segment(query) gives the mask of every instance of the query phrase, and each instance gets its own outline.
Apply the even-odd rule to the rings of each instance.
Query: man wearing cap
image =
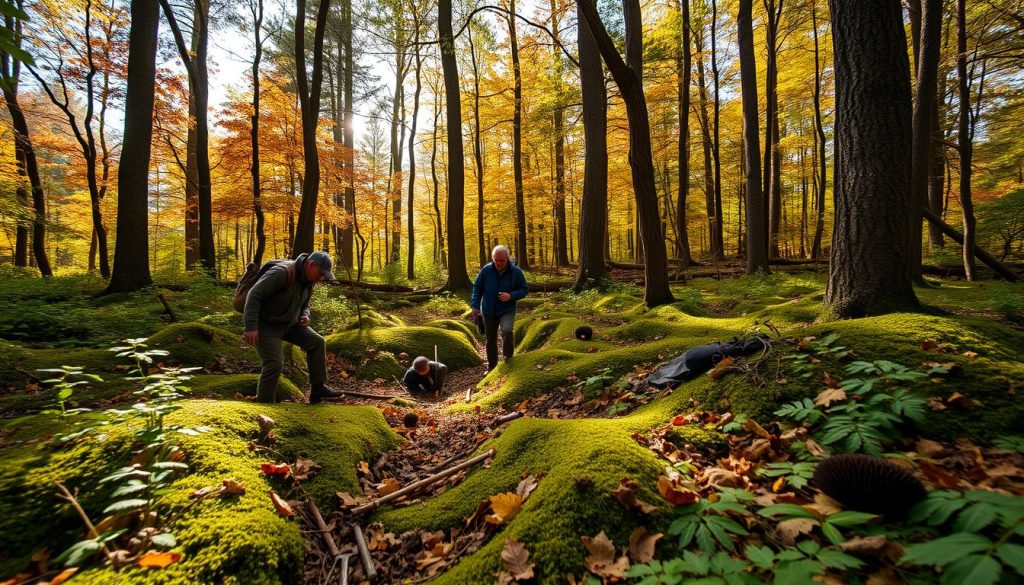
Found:
[[[335,281],[330,255],[320,250],[309,254],[301,254],[293,261],[282,262],[268,269],[252,287],[245,300],[243,340],[255,346],[262,361],[262,370],[257,389],[257,400],[261,402],[274,402],[283,365],[282,342],[286,341],[299,347],[306,352],[311,389],[310,403],[318,403],[325,398],[339,398],[343,393],[325,388],[327,375],[325,339],[311,328],[309,306],[314,283]]]

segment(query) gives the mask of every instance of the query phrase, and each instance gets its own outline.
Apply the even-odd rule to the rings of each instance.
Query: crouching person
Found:
[[[411,394],[422,393],[431,393],[435,395],[441,390],[448,372],[447,366],[442,363],[430,360],[423,356],[416,357],[411,366],[406,372],[403,379],[403,383]]]
[[[257,401],[262,402],[275,402],[283,363],[282,341],[286,341],[300,347],[306,354],[311,390],[309,403],[317,403],[326,398],[339,398],[343,393],[326,388],[326,351],[324,338],[310,327],[309,305],[314,285],[319,282],[334,281],[331,258],[327,253],[320,251],[309,254],[301,254],[293,261],[281,261],[265,267],[246,297],[244,309],[244,332],[242,336],[247,343],[255,345],[262,362],[262,369],[257,388]]]

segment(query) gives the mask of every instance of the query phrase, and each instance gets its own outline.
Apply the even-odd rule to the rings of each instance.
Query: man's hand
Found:
[[[247,331],[242,334],[242,339],[246,341],[249,345],[255,345],[259,340],[259,331]]]
[[[475,319],[480,316],[480,310],[478,309],[472,309],[471,314],[471,318]]]
[[[506,302],[511,299],[511,294],[506,292],[502,292],[498,294],[498,296],[499,301]]]
[[[299,317],[298,324],[301,326],[308,326],[310,323],[310,319],[308,316],[304,315]]]

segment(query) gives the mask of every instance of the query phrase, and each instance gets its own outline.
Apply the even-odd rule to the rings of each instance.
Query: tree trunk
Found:
[[[937,78],[940,49],[942,13],[942,0],[921,0],[922,11],[919,43],[915,43],[917,58],[917,73],[915,79],[913,110],[912,197],[913,209],[920,209],[929,204],[928,187],[930,172],[929,166],[932,156],[931,144],[933,131],[930,125],[934,117],[931,109],[936,107]],[[912,268],[915,281],[924,283],[921,270],[923,225],[921,220],[914,220],[911,240],[913,253]]]
[[[515,254],[519,267],[525,270],[530,269],[530,258],[528,254],[535,252],[531,248],[528,252],[527,242],[528,234],[526,222],[522,161],[522,85],[515,17],[515,0],[509,0],[508,24],[514,80],[513,144],[513,168],[515,197],[517,236],[515,248]]]
[[[391,205],[392,218],[390,224],[390,250],[386,251],[387,263],[400,261],[400,255],[402,192],[403,154],[401,141],[404,140],[404,125],[401,124],[400,117],[404,117],[404,80],[407,69],[405,61],[404,32],[403,26],[396,17],[396,37],[395,41],[396,67],[395,87],[392,105],[391,130],[391,171],[388,182],[389,188],[389,201]]]
[[[717,61],[716,39],[717,35],[717,0],[712,0],[711,49],[711,58],[712,76],[714,87],[713,106],[714,110],[712,151],[714,166],[714,219],[712,249],[712,257],[716,259],[724,259],[724,246],[721,185],[720,144],[720,79]]]
[[[829,278],[824,304],[834,317],[844,318],[911,310],[920,308],[912,286],[911,245],[912,224],[919,214],[910,208],[910,164],[912,128],[909,66],[900,5],[897,0],[831,0],[836,92],[835,125],[835,220]]]
[[[448,204],[447,208],[448,254],[448,281],[445,288],[451,291],[466,291],[472,286],[466,268],[466,252],[464,228],[464,159],[462,139],[461,106],[461,96],[452,27],[452,9],[451,0],[439,0],[438,22],[441,51],[441,61],[445,86],[448,152]]]
[[[677,243],[676,250],[678,258],[687,266],[694,264],[688,239],[687,213],[687,202],[689,190],[690,160],[690,133],[689,128],[690,106],[690,90],[692,70],[691,42],[690,40],[691,32],[689,0],[678,0],[681,17],[681,36],[679,46],[681,50],[677,62],[677,72],[679,80],[678,95],[678,113],[679,125],[678,148],[679,186],[676,205],[677,209],[676,219]]]
[[[344,168],[346,172],[344,194],[344,206],[349,215],[350,221],[342,231],[341,248],[342,263],[351,270],[354,262],[353,251],[353,236],[358,230],[355,202],[354,175],[354,92],[353,88],[354,76],[354,59],[352,42],[353,30],[351,0],[341,0],[342,20],[340,30],[340,44],[344,51],[343,83],[344,87],[343,120],[343,130]],[[358,274],[361,278],[362,260],[360,260]],[[362,235],[358,238],[363,241]]]
[[[253,17],[255,55],[252,66],[253,86],[251,125],[250,135],[252,152],[251,167],[253,209],[255,220],[256,249],[252,261],[258,266],[262,265],[266,246],[265,219],[262,207],[261,198],[259,133],[260,98],[260,68],[263,50],[261,34],[264,11],[263,0],[250,0]]]
[[[811,259],[818,260],[822,254],[821,244],[823,239],[827,180],[826,141],[822,119],[821,108],[821,67],[819,53],[818,27],[816,14],[818,2],[814,1],[811,6],[812,30],[814,41],[815,69],[815,81],[813,98],[814,108],[814,119],[816,138],[816,162],[815,187],[816,215],[815,232],[811,250]]]
[[[698,110],[702,133],[702,144],[704,179],[705,207],[708,222],[708,242],[714,242],[715,220],[715,202],[714,198],[715,186],[712,155],[712,135],[711,120],[708,110],[707,82],[704,62],[703,45],[703,28],[694,39],[697,51],[700,56],[697,61],[698,85]]]
[[[743,132],[745,171],[746,229],[747,233],[746,246],[746,274],[753,274],[760,271],[769,273],[768,253],[764,236],[764,212],[760,178],[760,159],[758,99],[755,55],[753,47],[752,12],[752,0],[740,0],[737,20],[743,118]]]
[[[415,252],[414,217],[413,209],[415,188],[415,149],[417,122],[419,110],[419,103],[421,88],[421,59],[419,49],[420,27],[419,19],[414,3],[412,7],[415,31],[414,36],[415,84],[413,107],[409,144],[409,172],[407,218],[407,249],[408,253],[407,266],[407,277],[411,282],[415,277],[415,270],[414,266]]]
[[[295,28],[295,49],[296,83],[300,105],[302,122],[304,168],[302,188],[302,201],[291,252],[293,257],[313,251],[320,175],[319,158],[316,139],[316,132],[319,119],[322,82],[323,48],[325,31],[329,10],[330,0],[321,0],[314,31],[313,65],[308,78],[305,63],[305,18],[306,0],[297,0]]]
[[[484,224],[484,207],[485,209],[483,166],[480,123],[480,76],[477,63],[475,48],[472,38],[472,26],[470,25],[467,30],[470,47],[470,56],[473,69],[474,89],[474,156],[477,192],[477,227],[479,263],[481,267],[487,264],[488,260],[487,243],[485,239]]]
[[[432,132],[432,146],[430,166],[433,190],[433,204],[436,220],[436,231],[435,236],[436,244],[434,253],[438,263],[445,267],[447,266],[447,256],[444,250],[445,239],[444,234],[442,216],[439,204],[439,182],[436,163],[438,139],[437,134],[438,122],[440,115],[440,100],[434,99],[434,122]],[[438,95],[437,88],[432,86],[434,96]],[[487,247],[481,238],[481,247]]]
[[[778,85],[778,32],[784,0],[762,0],[767,16],[765,30],[767,50],[766,63],[766,116],[764,162],[763,169],[764,179],[762,196],[766,199],[764,209],[768,210],[767,217],[768,252],[772,258],[780,258],[779,241],[781,222],[781,162],[779,148],[780,135],[779,130]]]
[[[957,60],[959,107],[958,143],[959,149],[959,191],[963,220],[964,236],[962,257],[967,281],[974,281],[976,271],[973,252],[975,245],[975,220],[971,189],[971,184],[973,147],[971,133],[971,111],[969,81],[967,71],[967,41],[966,0],[957,0]]]
[[[663,234],[661,233],[651,147],[650,126],[642,82],[642,25],[638,0],[624,0],[623,5],[626,34],[625,41],[626,57],[624,62],[600,19],[595,4],[588,0],[578,0],[578,4],[586,19],[588,26],[625,102],[629,124],[630,145],[629,158],[644,247],[645,267],[645,305],[652,307],[673,301],[673,297],[668,285],[667,258]]]
[[[127,84],[124,117],[125,125],[118,179],[118,209],[113,269],[107,292],[125,292],[137,290],[152,284],[149,265],[148,218],[148,175],[152,140],[155,69],[159,19],[159,6],[150,0],[132,0],[131,7],[130,46],[127,70]]]

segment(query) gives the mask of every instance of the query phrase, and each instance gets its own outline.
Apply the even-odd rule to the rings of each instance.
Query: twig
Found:
[[[520,411],[514,411],[514,412],[504,415],[497,417],[490,425],[491,428],[495,428],[513,420],[515,420],[524,416],[524,413]]]
[[[164,294],[160,293],[156,295],[160,301],[169,317],[171,322],[178,322],[179,320],[173,310],[170,306]]]
[[[62,493],[58,496],[70,502],[79,515],[82,520],[87,527],[89,536],[94,539],[99,538],[100,535],[84,510],[79,503],[74,495],[62,484],[58,480],[53,483],[59,488]],[[107,546],[105,542],[101,546],[106,557],[113,563],[113,552]]]
[[[493,448],[478,456],[474,457],[448,469],[434,474],[430,476],[361,506],[356,507],[352,509],[352,514],[359,515],[371,511],[388,502],[395,500],[452,475],[475,464],[483,461],[494,456],[496,452]]]
[[[353,526],[353,532],[358,550],[365,570],[367,580],[373,580],[376,576],[377,572],[375,568],[374,563],[371,557],[361,528],[356,522]]]

